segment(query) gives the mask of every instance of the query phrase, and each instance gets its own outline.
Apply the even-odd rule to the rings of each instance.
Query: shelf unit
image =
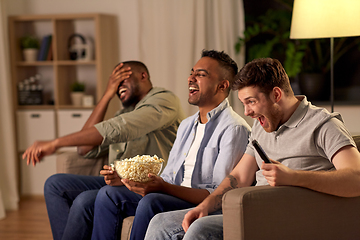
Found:
[[[92,14],[41,15],[31,15],[9,16],[9,31],[12,81],[15,109],[36,109],[40,108],[57,109],[67,109],[72,108],[70,96],[70,85],[77,80],[86,83],[86,94],[94,96],[95,102],[100,99],[106,87],[108,77],[118,60],[118,44],[116,30],[116,21],[115,16],[96,13]],[[41,40],[45,35],[52,34],[52,42],[53,60],[49,61],[24,62],[19,41],[21,37],[31,34],[36,36]],[[40,106],[29,105],[25,106],[16,104],[18,100],[17,86],[19,82],[37,73],[41,73],[42,77],[41,83],[44,87],[44,104]],[[69,37],[74,33],[78,33],[84,36],[89,44],[93,45],[94,53],[93,60],[87,61],[78,61],[70,60],[68,41]]]
[[[75,129],[80,130],[91,112],[93,107],[74,106],[71,104],[70,89],[71,84],[78,81],[86,84],[85,94],[94,96],[94,105],[100,99],[106,88],[109,77],[114,67],[119,61],[118,52],[117,21],[115,16],[106,14],[94,13],[86,14],[26,15],[9,16],[8,22],[10,50],[10,57],[12,92],[14,107],[14,114],[17,124],[17,150],[20,156],[24,149],[18,146],[29,146],[34,143],[23,139],[49,140]],[[19,38],[28,35],[36,36],[40,41],[44,36],[52,34],[52,60],[28,62],[24,62]],[[18,84],[24,80],[37,74],[41,75],[40,83],[43,87],[42,93],[43,105],[19,105]],[[71,60],[70,56],[68,39],[75,33],[85,37],[87,44],[91,44],[93,51],[93,57],[89,61],[79,60]],[[111,117],[120,106],[119,101],[115,99],[110,104],[106,115],[106,119]],[[33,174],[19,173],[19,176],[33,176]],[[74,115],[77,119],[70,120]],[[29,190],[22,191],[28,194]]]

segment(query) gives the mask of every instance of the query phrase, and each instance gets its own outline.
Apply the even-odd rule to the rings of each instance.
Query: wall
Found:
[[[334,112],[338,112],[341,113],[344,122],[347,128],[352,135],[360,135],[360,125],[358,121],[360,118],[360,106],[352,105],[336,105],[335,103],[334,108]],[[331,106],[327,105],[320,105],[318,106],[326,108],[329,111],[331,111]]]

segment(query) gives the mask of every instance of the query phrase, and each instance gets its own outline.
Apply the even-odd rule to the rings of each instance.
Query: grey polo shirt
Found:
[[[299,170],[317,171],[324,170],[333,170],[334,166],[331,160],[334,154],[343,147],[349,145],[356,145],[345,126],[339,113],[330,113],[325,109],[316,107],[306,100],[306,96],[296,96],[301,102],[287,122],[280,126],[278,130],[268,134],[261,126],[258,121],[255,121],[252,130],[250,141],[256,139],[270,158],[278,161],[292,169]],[[263,161],[250,143],[247,148],[246,153],[256,158],[259,169]],[[268,184],[262,173],[261,169],[256,174],[257,185],[266,185]]]
[[[139,155],[156,155],[167,161],[168,156],[175,139],[177,130],[180,123],[184,118],[184,114],[179,100],[177,96],[171,92],[162,88],[154,88],[132,109],[124,109],[115,116],[115,117],[97,124],[95,126],[103,138],[102,144],[84,156],[90,158],[95,158],[109,153],[109,163],[111,163],[116,159],[121,159],[130,158]]]

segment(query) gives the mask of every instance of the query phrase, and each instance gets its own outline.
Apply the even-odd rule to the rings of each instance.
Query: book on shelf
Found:
[[[51,41],[48,52],[46,60],[49,61],[53,60],[53,45],[52,41]]]
[[[51,45],[52,39],[52,35],[48,35],[44,36],[41,42],[40,49],[38,56],[38,61],[46,61],[48,58],[49,50]]]
[[[42,39],[41,44],[40,42],[40,47],[37,59],[39,61],[41,61],[42,55],[44,54],[45,48],[45,44],[47,37],[48,36],[44,36]]]

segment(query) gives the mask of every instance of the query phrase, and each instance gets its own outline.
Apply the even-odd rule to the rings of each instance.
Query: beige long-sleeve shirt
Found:
[[[117,113],[115,117],[95,125],[96,128],[103,137],[103,143],[85,155],[86,158],[95,158],[109,154],[109,163],[111,163],[116,159],[121,159],[130,158],[139,155],[156,155],[167,161],[171,149],[176,136],[177,129],[180,123],[184,118],[184,114],[179,100],[177,96],[171,92],[162,88],[154,88],[132,109],[124,109]]]

